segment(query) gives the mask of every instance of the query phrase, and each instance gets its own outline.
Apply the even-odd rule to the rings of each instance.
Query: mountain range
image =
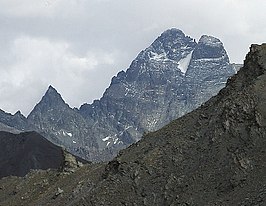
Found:
[[[82,205],[87,206],[110,205],[192,205],[212,205],[233,206],[237,205],[246,206],[265,205],[266,199],[266,117],[266,44],[252,45],[243,66],[238,73],[228,80],[226,86],[215,96],[193,111],[173,121],[157,131],[146,134],[137,142],[120,152],[118,156],[108,163],[97,163],[86,165],[69,174],[65,174],[55,171],[42,172],[38,171],[33,172],[23,178],[15,177],[9,177],[0,180],[0,205],[15,205]]]
[[[150,46],[139,53],[126,71],[120,71],[111,81],[110,85],[99,100],[95,100],[92,104],[84,104],[78,109],[69,107],[54,87],[50,86],[44,96],[26,118],[19,112],[13,115],[0,110],[0,120],[4,131],[36,131],[54,143],[63,146],[72,153],[91,161],[97,161],[108,160],[115,156],[120,150],[140,140],[142,135],[159,129],[173,120],[193,110],[216,94],[225,86],[227,79],[236,73],[236,67],[231,64],[221,41],[215,37],[204,35],[198,41],[186,35],[180,30],[172,28],[162,33]]]

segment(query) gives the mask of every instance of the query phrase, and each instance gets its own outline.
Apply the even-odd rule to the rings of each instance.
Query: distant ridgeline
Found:
[[[95,161],[108,160],[116,155],[118,151],[139,140],[144,133],[157,130],[171,121],[193,110],[219,92],[225,85],[228,78],[236,73],[239,67],[232,66],[221,41],[211,36],[203,35],[198,42],[184,34],[180,29],[169,29],[161,34],[149,47],[139,53],[126,71],[121,71],[114,77],[100,100],[96,100],[91,104],[84,104],[78,109],[72,109],[64,101],[61,96],[51,85],[41,100],[35,107],[26,119],[19,111],[14,116],[1,110],[0,115],[1,128],[5,131],[13,130],[16,132],[21,131],[34,130],[45,136],[49,140],[58,145],[62,145],[69,151],[88,160]]]

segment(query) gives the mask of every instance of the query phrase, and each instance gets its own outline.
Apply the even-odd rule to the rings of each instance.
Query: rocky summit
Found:
[[[243,68],[227,82],[226,87],[199,108],[170,123],[159,130],[145,135],[140,141],[121,151],[117,157],[108,163],[94,164],[85,166],[66,176],[55,172],[32,172],[24,178],[5,178],[0,181],[0,205],[76,205],[92,206],[103,205],[146,205],[151,206],[158,205],[206,205],[211,206],[215,205],[230,206],[240,205],[245,206],[266,205],[266,108],[266,44],[262,45],[252,45],[249,53],[246,57]]]
[[[164,32],[147,48],[139,53],[126,71],[121,71],[114,77],[100,100],[96,100],[91,104],[84,104],[78,109],[72,109],[65,103],[61,96],[51,85],[46,93],[27,118],[9,116],[8,121],[0,117],[2,123],[20,130],[28,129],[37,131],[56,144],[62,145],[75,154],[92,161],[108,160],[116,155],[118,151],[141,139],[142,135],[156,130],[173,120],[191,111],[216,94],[224,87],[227,79],[236,72],[231,64],[221,41],[215,37],[203,35],[198,42],[181,31],[173,28]],[[24,125],[25,120],[29,125]]]

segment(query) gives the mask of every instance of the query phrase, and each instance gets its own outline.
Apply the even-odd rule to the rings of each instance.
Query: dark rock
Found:
[[[25,176],[30,170],[35,169],[50,169],[48,168],[59,170],[66,161],[70,162],[69,160],[63,151],[61,147],[56,146],[37,133],[35,132],[29,132],[17,134],[14,134],[6,132],[0,132],[0,178],[11,175],[16,176]],[[87,162],[79,158],[78,160],[85,163]]]

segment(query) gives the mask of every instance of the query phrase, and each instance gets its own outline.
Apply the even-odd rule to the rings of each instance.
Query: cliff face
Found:
[[[212,98],[199,108],[170,123],[158,131],[147,134],[141,140],[122,151],[117,157],[107,164],[94,164],[81,168],[66,178],[62,177],[53,178],[55,174],[46,175],[37,173],[33,174],[26,179],[16,179],[8,178],[0,182],[8,191],[12,191],[12,183],[20,183],[22,189],[27,187],[27,192],[20,192],[16,195],[10,196],[0,192],[0,199],[2,204],[21,203],[27,205],[33,205],[37,203],[43,205],[65,204],[70,205],[178,205],[247,205],[265,205],[266,201],[266,111],[266,44],[261,45],[252,45],[251,49],[246,58],[244,66],[240,71],[227,82],[226,88],[222,89],[217,96]],[[55,187],[50,185],[46,188],[34,187],[31,179],[37,178],[38,175],[57,185]],[[53,199],[57,187],[65,191]],[[35,194],[36,190],[46,195],[29,196],[29,194]],[[21,201],[19,197],[28,195],[28,199]]]

